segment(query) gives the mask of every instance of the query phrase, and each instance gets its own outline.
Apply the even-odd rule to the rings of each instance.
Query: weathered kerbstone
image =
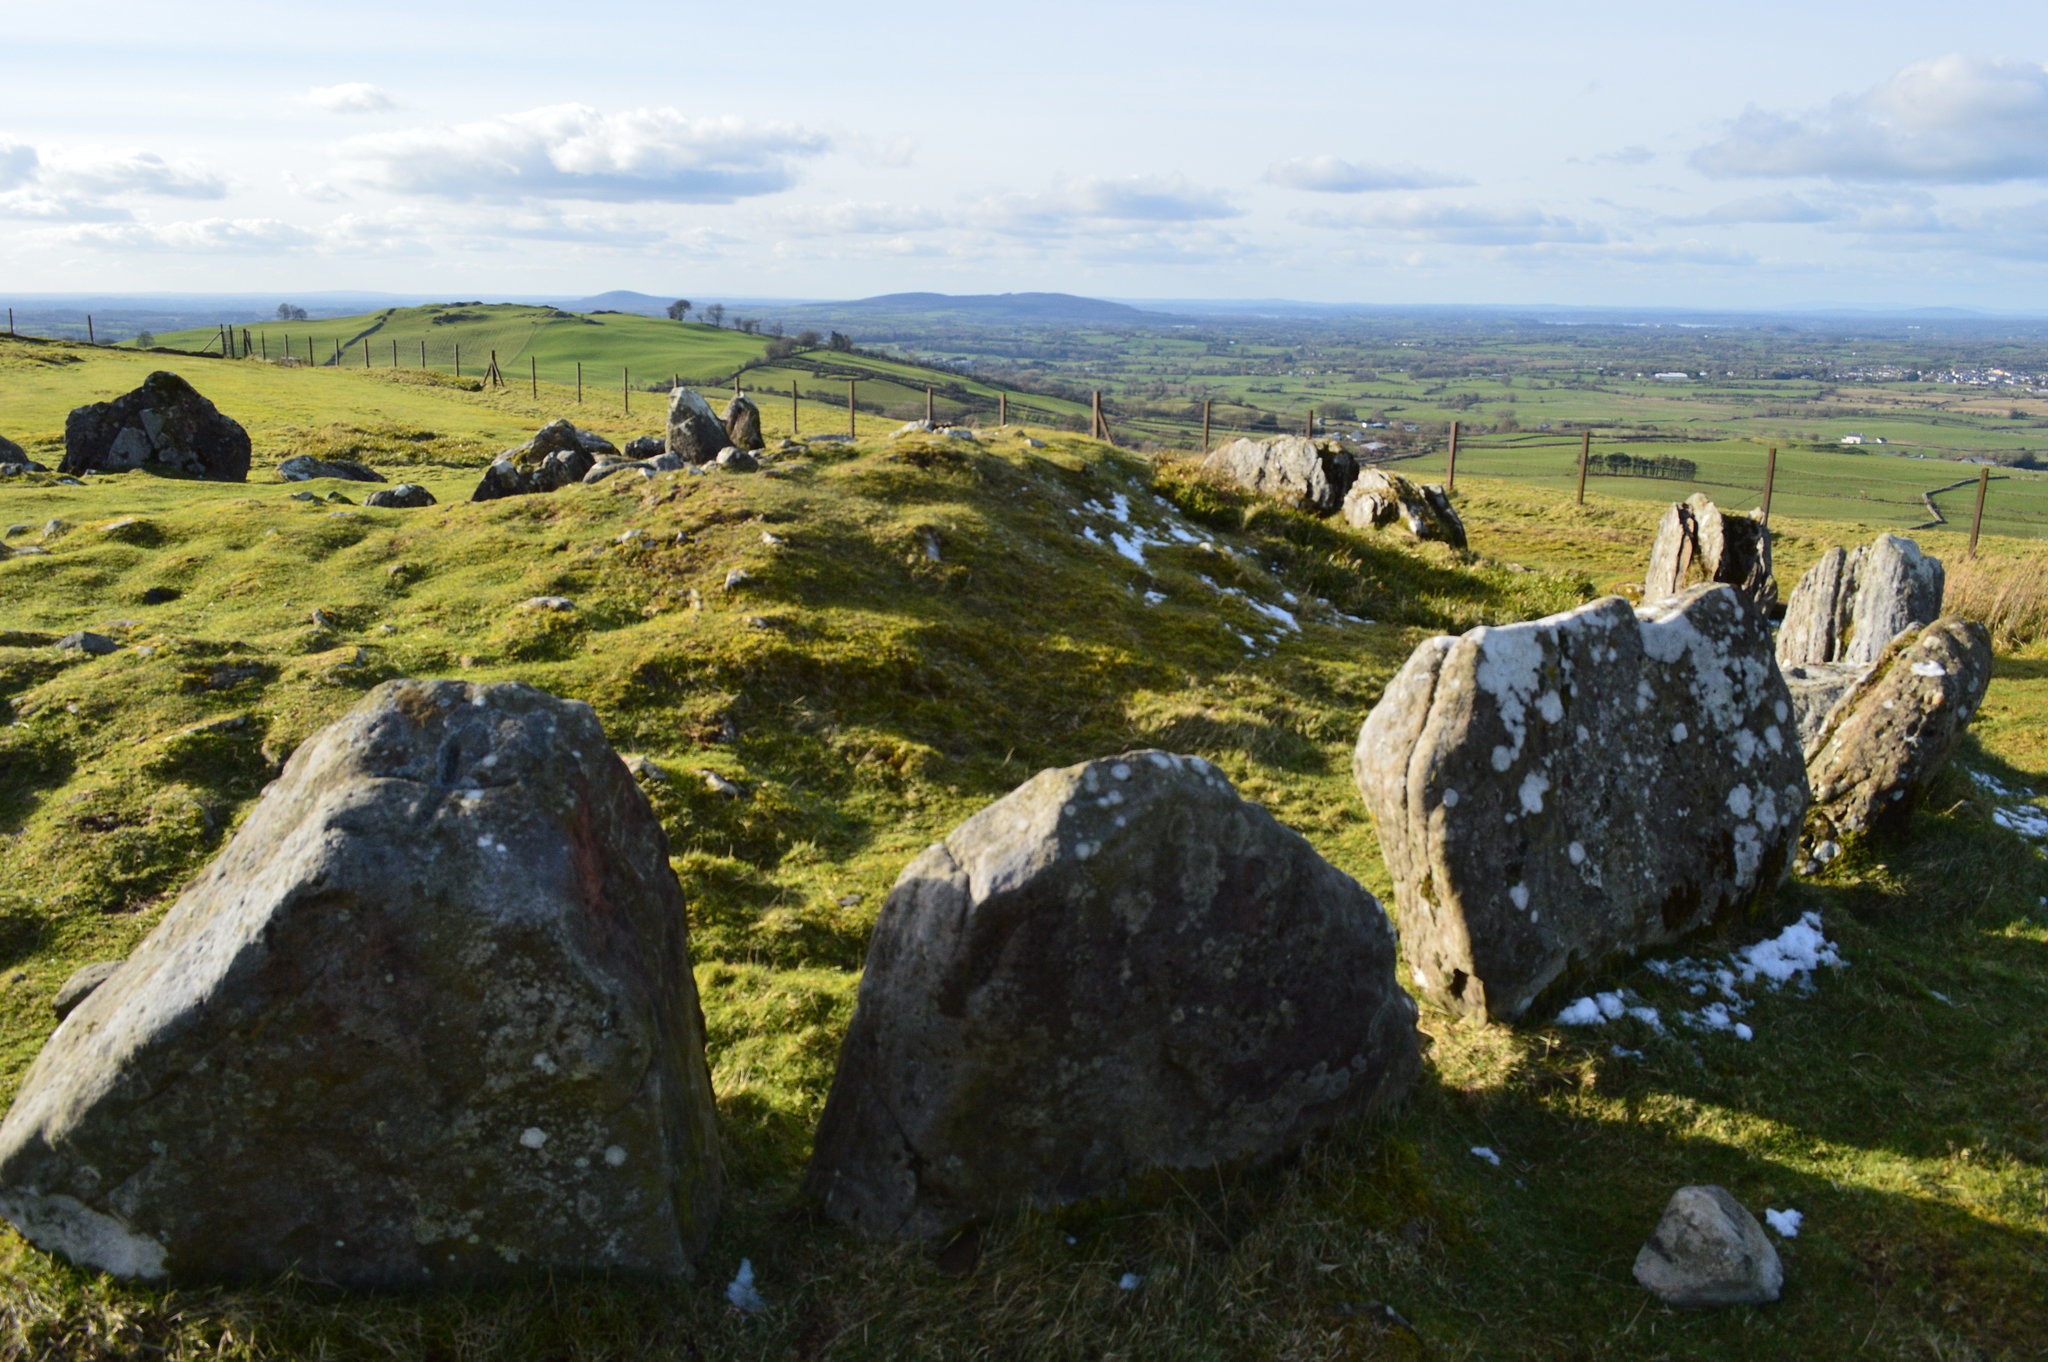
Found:
[[[1849,551],[1833,546],[1805,573],[1791,595],[1777,638],[1777,654],[1782,664],[1871,664],[1903,630],[1923,628],[1939,617],[1946,583],[1942,561],[1922,552],[1913,540],[1882,533],[1871,543]]]
[[[1633,1270],[1637,1281],[1669,1305],[1687,1309],[1777,1301],[1784,1281],[1781,1260],[1753,1215],[1723,1187],[1689,1186],[1675,1191],[1653,1233],[1639,1252]]]
[[[1827,714],[1809,749],[1808,774],[1814,802],[1806,817],[1805,842],[1812,847],[1831,841],[1842,847],[1864,834],[1902,831],[1982,703],[1991,678],[1993,655],[1988,632],[1976,623],[1950,615],[1922,629],[1903,631]]]
[[[1465,529],[1442,484],[1419,484],[1403,476],[1380,469],[1369,468],[1360,472],[1343,500],[1342,514],[1347,523],[1364,530],[1400,523],[1418,540],[1438,540],[1463,549],[1467,542]]]
[[[67,474],[131,469],[151,464],[212,480],[243,481],[247,478],[252,446],[245,428],[223,414],[179,375],[164,371],[151,373],[140,387],[111,401],[83,406],[68,413],[65,430],[66,451],[59,470]]]
[[[744,394],[735,394],[727,403],[721,417],[721,423],[725,429],[728,445],[744,451],[757,451],[766,444],[762,436],[760,411],[754,402]]]
[[[1495,1020],[1515,1020],[1546,990],[1624,953],[1671,940],[1742,911],[1782,878],[1808,797],[1787,688],[1772,657],[1769,626],[1728,587],[1702,586],[1638,611],[1616,596],[1546,619],[1427,640],[1412,655],[1363,724],[1354,755],[1354,778],[1376,823],[1416,981],[1436,1002]]]
[[[723,424],[704,398],[692,388],[677,386],[671,393],[666,426],[666,451],[694,465],[708,463],[732,443]]]
[[[971,818],[905,869],[880,914],[840,1065],[817,1136],[808,1187],[832,1217],[873,1235],[917,1238],[1008,1207],[1059,1205],[1111,1193],[1151,1170],[1197,1168],[1279,1155],[1338,1119],[1393,1103],[1419,1068],[1414,1006],[1393,980],[1395,935],[1375,899],[1197,758],[1138,752],[1041,774]]]
[[[287,459],[279,465],[278,473],[285,481],[303,481],[322,478],[381,483],[388,481],[383,475],[358,462],[351,460],[323,460],[310,455],[298,455]]]
[[[1643,599],[1652,603],[1701,583],[1723,583],[1731,586],[1760,611],[1770,615],[1777,607],[1777,590],[1772,568],[1769,530],[1759,518],[1727,514],[1702,493],[1695,493],[1688,501],[1671,504],[1660,522],[1645,579]]]
[[[390,682],[300,747],[228,846],[121,967],[58,1027],[27,1074],[0,1131],[0,1213],[39,1246],[122,1278],[236,1280],[285,1273],[362,1288],[606,1271],[686,1276],[717,1209],[720,1164],[681,897],[660,823],[588,709],[521,685]]]
[[[1219,473],[1243,489],[1325,517],[1339,510],[1359,471],[1355,456],[1333,442],[1317,442],[1301,436],[1284,436],[1266,440],[1237,439],[1217,448],[1204,459],[1203,468]]]

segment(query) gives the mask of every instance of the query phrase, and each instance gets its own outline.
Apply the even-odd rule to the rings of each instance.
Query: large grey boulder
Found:
[[[1993,654],[1987,630],[1975,622],[1950,615],[1922,629],[1901,632],[1828,713],[1809,749],[1807,770],[1814,801],[1806,818],[1805,841],[1813,849],[1831,842],[1839,848],[1867,834],[1901,831],[1980,707],[1992,676]]]
[[[1354,754],[1354,779],[1375,821],[1416,983],[1434,1000],[1458,1011],[1511,1022],[1546,991],[1621,955],[1671,940],[1743,912],[1784,873],[1808,798],[1789,696],[1773,657],[1768,624],[1727,586],[1702,586],[1638,611],[1616,596],[1549,618],[1424,641],[1363,723]]]
[[[1696,584],[1717,582],[1731,585],[1746,600],[1766,615],[1776,613],[1777,589],[1772,569],[1770,535],[1760,518],[1723,513],[1704,493],[1696,493],[1685,502],[1671,504],[1659,524],[1645,580],[1643,600],[1653,603]]]
[[[300,747],[229,844],[128,959],[57,1028],[28,1072],[0,1131],[0,1213],[33,1242],[82,1266],[136,1279],[238,1280],[295,1272],[318,1281],[379,1288],[592,1271],[688,1276],[719,1202],[720,1158],[681,897],[660,823],[588,708],[515,683],[389,682]]]
[[[580,483],[601,460],[618,460],[618,449],[606,438],[578,427],[563,417],[547,424],[524,444],[502,452],[489,468],[470,499],[480,501],[509,496],[552,492],[571,483]]]
[[[1945,586],[1944,567],[1939,559],[1923,553],[1914,540],[1883,533],[1871,543],[1849,551],[1833,546],[1804,574],[1789,599],[1777,641],[1777,654],[1782,664],[1871,664],[1902,631],[1926,627],[1940,615]]]
[[[1338,511],[1359,471],[1355,456],[1333,442],[1317,442],[1301,436],[1285,436],[1266,440],[1237,439],[1216,449],[1204,459],[1202,468],[1218,473],[1246,490],[1325,517]]]
[[[1437,540],[1463,549],[1467,545],[1466,530],[1444,487],[1439,484],[1419,484],[1403,476],[1379,468],[1360,471],[1343,501],[1341,511],[1346,522],[1359,529],[1373,529],[1400,523],[1418,540]]]
[[[59,470],[65,474],[133,469],[149,464],[211,480],[246,481],[252,446],[245,428],[222,413],[179,375],[164,371],[151,373],[140,387],[111,401],[83,406],[68,413],[65,429],[66,451]]]
[[[358,462],[350,460],[323,460],[310,455],[298,455],[285,460],[279,465],[278,473],[285,481],[303,481],[323,478],[366,482],[383,483],[389,481],[383,475]]]
[[[735,394],[727,403],[721,417],[721,423],[725,430],[728,445],[744,451],[757,451],[765,446],[761,428],[761,414],[756,404],[744,394]]]
[[[905,869],[881,911],[835,1081],[819,1128],[807,1186],[830,1216],[875,1236],[918,1238],[1009,1207],[1061,1205],[1110,1193],[1151,1170],[1200,1168],[1279,1155],[1335,1121],[1398,1101],[1420,1066],[1414,1006],[1394,981],[1395,936],[1376,900],[1197,757],[1140,752],[1042,773],[964,823]]]
[[[701,395],[688,387],[677,386],[671,393],[666,425],[666,451],[694,465],[708,463],[715,459],[719,452],[731,444],[724,424]]]
[[[1655,1229],[1638,1254],[1633,1268],[1636,1280],[1667,1304],[1682,1308],[1769,1303],[1779,1299],[1783,1282],[1782,1262],[1753,1215],[1724,1188],[1709,1185],[1682,1187],[1674,1193]]]

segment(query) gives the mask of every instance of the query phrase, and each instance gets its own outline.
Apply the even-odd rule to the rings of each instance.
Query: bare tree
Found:
[[[677,321],[686,320],[693,308],[693,304],[688,300],[677,300],[668,305],[666,311],[669,318]]]
[[[722,326],[726,310],[723,304],[713,304],[703,310],[702,315],[715,327]]]

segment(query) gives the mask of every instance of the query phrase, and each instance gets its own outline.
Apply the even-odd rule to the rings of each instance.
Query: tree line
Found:
[[[1588,460],[1588,471],[1595,475],[1640,477],[1684,481],[1697,481],[1698,467],[1694,460],[1668,455],[1647,456],[1621,452],[1591,455]]]

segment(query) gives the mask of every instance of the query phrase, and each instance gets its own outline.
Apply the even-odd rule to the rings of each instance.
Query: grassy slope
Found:
[[[1852,964],[1808,996],[1767,996],[1751,1015],[1757,1038],[1471,1026],[1426,1014],[1434,1065],[1406,1112],[1264,1171],[1184,1179],[1155,1197],[997,1226],[972,1257],[863,1245],[800,1214],[792,1198],[876,909],[913,852],[1038,768],[1146,744],[1202,754],[1377,892],[1388,887],[1347,767],[1358,720],[1421,635],[1564,608],[1635,569],[1656,506],[1600,496],[1580,511],[1562,494],[1481,477],[1460,486],[1481,560],[1340,531],[1073,438],[991,441],[881,444],[784,461],[780,477],[675,477],[475,505],[337,516],[269,486],[221,487],[129,475],[70,486],[0,484],[0,524],[73,521],[45,555],[0,561],[0,629],[58,632],[129,618],[132,649],[101,659],[0,645],[0,687],[15,715],[0,731],[0,1101],[52,1027],[47,998],[74,966],[125,951],[221,842],[290,748],[389,675],[519,678],[594,704],[619,750],[649,754],[674,777],[653,790],[685,884],[735,1187],[707,1272],[753,1258],[773,1308],[758,1319],[730,1313],[717,1291],[566,1282],[540,1290],[361,1300],[300,1288],[155,1292],[110,1285],[0,1236],[0,1355],[284,1357],[1420,1357],[1418,1340],[1366,1306],[1392,1304],[1438,1357],[2032,1357],[2047,1329],[2048,1070],[2048,867],[1991,822],[1974,785],[1950,775],[1908,841],[1789,887],[1744,941],[1815,908]],[[251,428],[265,459],[354,437],[404,456],[450,501],[488,454],[549,415],[546,403],[340,373],[215,364],[187,372]],[[1647,1306],[1627,1267],[1671,1186],[1719,1180],[1749,1204],[1803,1209],[1784,1302],[1763,1310],[1677,1316]],[[2048,652],[2005,658],[1966,760],[2017,787],[2048,786]],[[0,373],[23,428],[43,440],[67,406],[132,382],[149,358],[7,346]],[[1109,532],[1115,493],[1158,531],[1183,518],[1229,551],[1154,547],[1144,570],[1075,531]],[[1863,531],[1786,517],[1779,527],[1786,580],[1826,545]],[[1380,623],[1363,627],[1307,604],[1295,636],[1217,587],[1273,602],[1283,590]],[[1614,977],[1669,1011],[1688,1000],[1639,967]],[[572,618],[513,609],[543,592],[577,599]],[[694,771],[738,781],[747,799],[715,798]],[[147,523],[109,534],[95,527],[132,512]],[[720,589],[731,566],[753,575],[741,593]]]

